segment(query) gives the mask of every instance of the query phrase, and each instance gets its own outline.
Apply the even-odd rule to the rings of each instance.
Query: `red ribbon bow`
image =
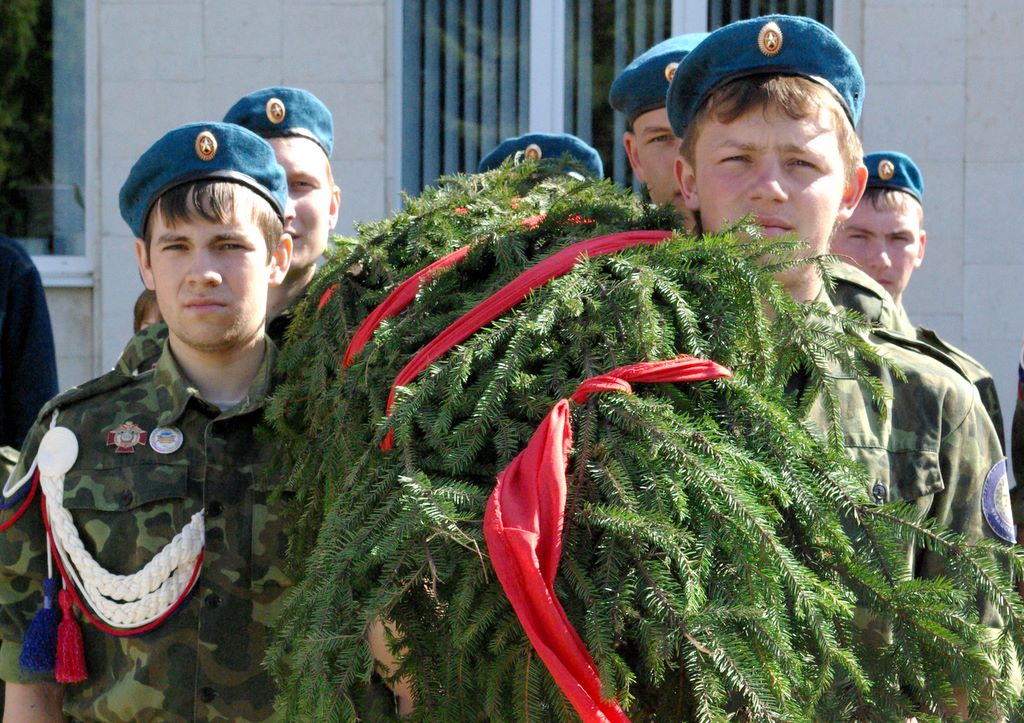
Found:
[[[558,685],[584,721],[629,721],[616,701],[603,699],[596,664],[556,598],[554,584],[561,552],[566,494],[566,467],[572,444],[569,399],[557,402],[531,438],[526,448],[500,473],[485,510],[484,535],[494,569],[505,592],[534,647]],[[730,370],[712,361],[683,356],[672,360],[634,364],[585,380],[570,399],[581,405],[594,393],[612,391],[632,393],[630,382],[691,382],[732,376]]]

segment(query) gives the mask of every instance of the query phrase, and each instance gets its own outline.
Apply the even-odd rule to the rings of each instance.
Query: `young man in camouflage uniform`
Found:
[[[141,274],[156,294],[169,331],[155,368],[133,375],[114,371],[60,395],[44,408],[27,441],[17,474],[22,476],[36,459],[41,475],[36,501],[43,497],[56,562],[64,579],[61,608],[72,589],[77,596],[88,678],[71,684],[58,651],[55,675],[70,684],[56,685],[52,676],[21,669],[37,665],[29,652],[40,645],[27,630],[41,603],[41,585],[48,576],[48,538],[39,504],[28,505],[18,519],[8,510],[0,521],[11,524],[0,536],[0,675],[6,682],[8,715],[17,720],[60,719],[63,714],[81,720],[271,720],[275,687],[262,664],[270,626],[289,581],[283,570],[286,526],[281,505],[270,500],[263,469],[269,451],[254,438],[271,385],[275,346],[264,336],[268,291],[282,283],[290,261],[291,241],[283,231],[286,180],[269,144],[246,129],[226,124],[202,122],[170,131],[139,158],[121,192],[121,211],[136,237],[135,247]],[[169,600],[154,600],[135,578],[139,570],[162,580],[151,563],[159,551],[180,552],[179,533],[187,532],[202,545],[180,565],[192,578],[168,577],[159,586],[176,585]],[[77,540],[101,572],[131,577],[122,596],[97,591],[102,576],[80,558],[64,556]],[[123,600],[144,600],[148,609],[136,611]],[[48,478],[59,473],[56,484],[47,495]]]
[[[675,168],[680,142],[671,128],[666,108],[666,94],[679,63],[709,34],[705,33],[692,33],[666,39],[634,59],[615,79],[609,92],[609,105],[626,116],[627,126],[622,141],[635,176],[645,184],[651,201],[661,204],[670,203],[688,216],[675,176]],[[871,323],[898,330],[903,322],[886,292],[860,269],[845,263],[830,263],[830,275],[834,281],[829,294],[836,305],[857,310]]]
[[[864,190],[867,177],[855,128],[863,99],[864,81],[855,57],[828,28],[810,19],[785,16],[769,16],[727,25],[711,34],[679,64],[667,98],[668,114],[675,134],[683,140],[675,174],[683,199],[702,229],[719,230],[751,214],[768,237],[794,235],[807,243],[806,256],[827,253],[834,227],[851,216]],[[877,374],[893,397],[880,412],[870,391],[839,373],[836,380],[844,442],[851,456],[864,465],[874,480],[869,492],[878,503],[901,499],[968,538],[991,537],[1014,542],[1015,531],[1009,505],[1005,464],[996,434],[974,387],[956,370],[944,364],[917,342],[897,343],[880,333],[868,339],[905,374],[905,380],[884,369]],[[831,303],[815,266],[803,263],[779,272],[777,279],[795,300]],[[916,575],[941,574],[942,560],[924,550],[907,547],[908,571]],[[987,606],[981,613],[986,624],[1000,626],[998,615]],[[812,410],[812,421],[824,429],[825,417],[819,405]]]
[[[931,329],[913,326],[902,303],[902,297],[914,272],[925,259],[926,234],[923,224],[923,200],[924,186],[921,172],[911,158],[901,152],[885,151],[866,155],[864,161],[868,171],[867,189],[852,216],[836,230],[831,246],[833,252],[866,272],[889,292],[901,316],[899,330],[951,357],[975,385],[994,425],[1001,443],[1005,443],[1003,421],[994,379],[980,362],[942,339]]]
[[[613,109],[626,115],[626,130],[623,134],[622,142],[634,175],[647,189],[651,202],[658,204],[672,204],[684,211],[674,174],[675,161],[678,156],[679,140],[672,132],[665,107],[665,97],[676,68],[681,60],[702,40],[707,37],[707,33],[692,33],[669,38],[653,46],[629,63],[614,80],[609,91],[609,103]]]
[[[248,94],[239,100],[228,110],[222,122],[240,125],[265,138],[274,150],[277,161],[285,170],[288,184],[288,199],[285,211],[285,231],[293,238],[294,250],[293,261],[284,283],[271,290],[267,318],[267,335],[280,347],[297,305],[301,302],[317,268],[317,261],[327,249],[330,235],[337,222],[341,206],[341,190],[335,183],[330,162],[334,135],[332,113],[320,99],[304,89],[287,87],[268,87]],[[117,369],[126,372],[147,370],[154,363],[167,332],[165,324],[157,323],[137,334],[125,349],[116,365]]]
[[[337,222],[341,206],[341,191],[334,181],[330,160],[333,148],[334,131],[332,114],[323,102],[313,94],[303,89],[286,87],[268,87],[247,94],[229,109],[223,120],[249,129],[267,140],[274,150],[278,162],[285,170],[288,183],[288,201],[285,230],[293,239],[294,249],[292,264],[284,283],[271,291],[268,312],[268,335],[280,345],[296,306],[302,299],[317,267],[316,262],[327,249],[329,237]]]

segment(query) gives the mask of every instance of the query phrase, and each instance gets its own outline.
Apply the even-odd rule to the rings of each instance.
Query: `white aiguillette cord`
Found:
[[[71,515],[63,506],[64,481],[66,473],[73,467],[78,455],[78,441],[71,430],[56,425],[57,413],[55,409],[50,428],[40,442],[30,473],[16,483],[10,491],[15,493],[31,476],[31,471],[38,467],[53,548],[56,549],[68,579],[95,616],[110,627],[126,629],[143,626],[157,620],[177,605],[190,590],[196,579],[194,569],[203,548],[205,536],[203,509],[194,514],[189,523],[140,570],[130,575],[116,575],[103,568],[85,549]],[[48,567],[52,564],[48,545]],[[9,495],[5,484],[4,494]]]

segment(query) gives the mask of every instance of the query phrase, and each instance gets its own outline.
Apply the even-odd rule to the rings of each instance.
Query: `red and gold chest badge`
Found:
[[[107,438],[107,446],[116,445],[115,452],[119,454],[133,454],[135,450],[135,446],[146,443],[149,434],[133,422],[129,421],[122,424],[114,430],[109,432]]]

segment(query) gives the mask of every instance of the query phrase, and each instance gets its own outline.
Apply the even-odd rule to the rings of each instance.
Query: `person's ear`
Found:
[[[342,202],[342,195],[341,190],[336,184],[331,190],[331,198],[328,221],[328,231],[333,230],[337,223],[340,213]]]
[[[291,261],[293,249],[293,243],[290,234],[283,233],[276,248],[271,255],[270,264],[269,286],[274,287],[279,286],[284,280],[287,274]]]
[[[685,205],[688,210],[696,214],[700,209],[700,204],[696,181],[695,168],[681,156],[676,158],[675,163],[675,177]]]
[[[630,131],[625,131],[622,136],[622,140],[624,148],[635,178],[642,183],[646,183],[645,175],[639,159],[638,148],[638,141],[635,133]]]
[[[919,268],[923,262],[925,254],[926,240],[926,232],[923,228],[920,230],[919,243],[919,249],[917,257],[915,261],[914,267]]]
[[[865,191],[868,175],[867,168],[861,163],[846,181],[837,216],[837,223],[843,223],[851,217]]]
[[[135,238],[135,251],[140,274],[146,288],[155,291],[155,283],[148,251],[145,242],[141,239]]]

